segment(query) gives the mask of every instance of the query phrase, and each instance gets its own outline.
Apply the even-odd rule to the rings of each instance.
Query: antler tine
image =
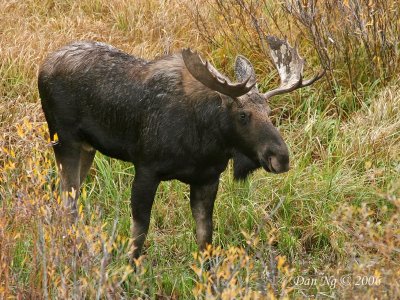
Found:
[[[311,79],[307,80],[302,83],[302,87],[304,87],[308,86],[312,84],[316,81],[320,79],[325,75],[326,71],[324,68],[323,70],[322,70],[316,75]]]
[[[281,85],[277,88],[266,93],[263,95],[267,98],[280,94],[286,93],[310,85],[324,76],[325,70],[319,73],[311,79],[307,80],[303,82],[303,71],[305,60],[300,56],[296,47],[291,47],[287,41],[279,39],[273,36],[267,36],[267,41],[271,50],[271,56],[280,76],[281,81]]]
[[[185,64],[188,70],[192,76],[207,87],[211,89],[231,97],[238,97],[245,94],[250,91],[255,84],[255,82],[248,85],[250,77],[242,82],[238,83],[231,83],[227,78],[217,71],[215,67],[213,66],[207,61],[204,62],[200,56],[197,52],[193,52],[191,49],[187,48],[187,49],[182,50],[182,56]]]

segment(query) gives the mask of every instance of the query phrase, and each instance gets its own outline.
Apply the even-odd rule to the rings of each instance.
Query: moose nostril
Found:
[[[268,165],[270,169],[271,172],[276,172],[276,171],[272,162],[272,157],[268,157]]]

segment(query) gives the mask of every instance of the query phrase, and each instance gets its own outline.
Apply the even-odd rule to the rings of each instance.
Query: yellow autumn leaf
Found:
[[[58,143],[59,140],[58,135],[56,132],[53,136],[51,143],[53,144],[53,145]]]
[[[23,138],[25,135],[23,130],[21,126],[18,125],[17,128],[17,133],[20,138]]]
[[[30,123],[28,119],[24,119],[24,124],[26,128],[30,131],[32,130],[32,123]]]
[[[277,266],[278,270],[280,270],[281,271],[283,266],[286,261],[286,257],[284,256],[278,256],[277,259],[278,263],[277,261]]]
[[[81,199],[86,200],[87,198],[87,193],[86,188],[83,188],[81,194]]]

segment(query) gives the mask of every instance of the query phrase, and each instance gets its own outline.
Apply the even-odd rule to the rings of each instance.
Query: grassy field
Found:
[[[333,299],[400,299],[400,78],[400,42],[399,1],[327,1],[323,3],[305,0],[300,8],[294,1],[276,1],[116,0],[42,0],[11,1],[0,0],[1,13],[0,18],[0,299],[37,299],[118,299],[122,298],[179,299],[304,298]],[[144,255],[137,263],[136,273],[128,262],[130,250],[130,187],[135,174],[134,166],[97,154],[94,165],[84,185],[79,203],[79,220],[77,226],[67,226],[64,209],[60,204],[57,172],[37,89],[37,70],[46,55],[64,44],[77,40],[95,40],[109,43],[134,55],[150,59],[189,46],[200,51],[221,70],[230,75],[235,56],[240,53],[246,55],[255,66],[262,91],[279,85],[277,74],[268,57],[262,37],[264,33],[286,36],[293,45],[296,41],[307,62],[306,73],[311,74],[322,66],[327,69],[326,77],[311,87],[271,100],[275,120],[291,151],[291,171],[281,176],[258,171],[243,182],[234,182],[231,165],[223,174],[214,213],[215,227],[213,251],[198,254],[194,236],[194,226],[189,207],[189,189],[177,180],[160,184],[154,207]],[[204,263],[211,257],[212,268],[208,270]]]

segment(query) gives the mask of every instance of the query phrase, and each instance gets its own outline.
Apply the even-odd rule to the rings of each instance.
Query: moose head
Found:
[[[233,83],[225,76],[220,73],[208,61],[204,62],[198,54],[188,49],[183,50],[182,56],[186,66],[192,76],[211,90],[219,92],[228,110],[230,117],[230,122],[233,127],[231,139],[237,150],[234,155],[234,172],[235,178],[241,179],[246,177],[250,172],[261,166],[268,172],[275,173],[281,173],[289,170],[289,154],[288,149],[280,134],[271,122],[270,117],[271,110],[269,106],[269,99],[273,96],[293,91],[310,85],[322,77],[326,71],[321,71],[311,79],[303,81],[303,71],[305,60],[299,56],[297,49],[290,46],[286,40],[282,40],[268,35],[267,40],[271,50],[270,54],[280,76],[281,85],[277,88],[262,94],[258,89],[256,82],[256,75],[253,67],[249,60],[243,56],[238,56],[235,65],[235,75],[239,83]]]

